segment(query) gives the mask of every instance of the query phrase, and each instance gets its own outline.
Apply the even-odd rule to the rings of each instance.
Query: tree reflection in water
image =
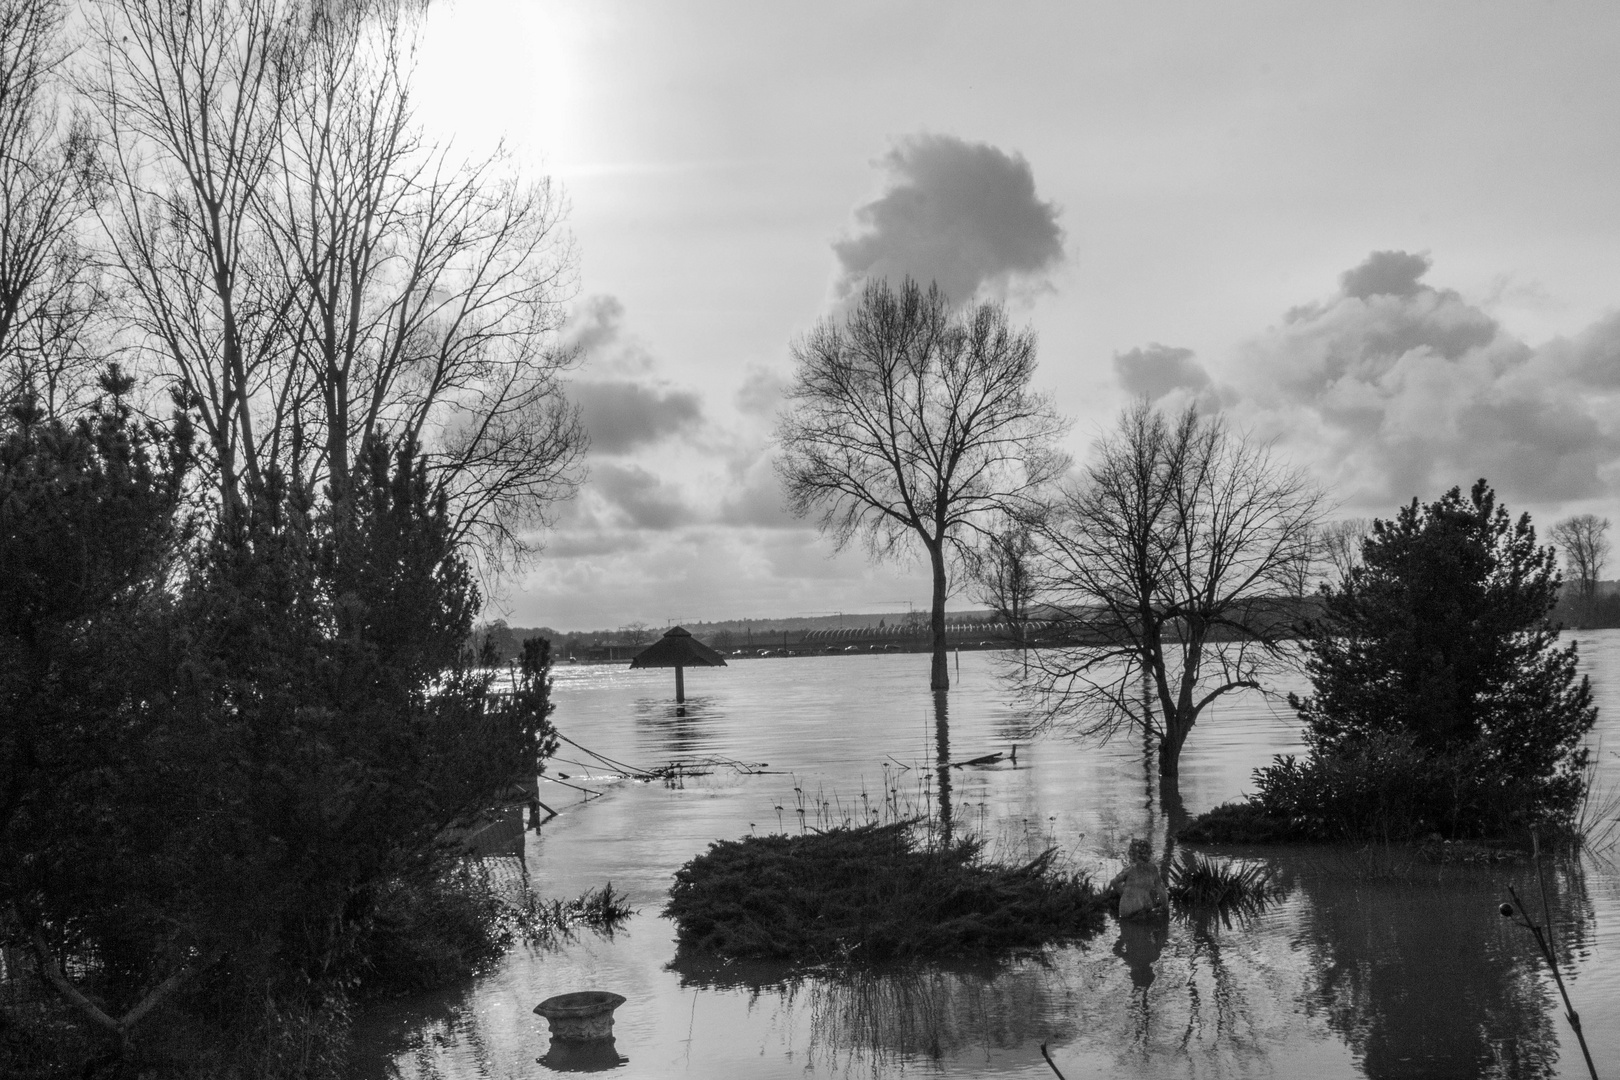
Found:
[[[1310,997],[1311,1005],[1324,1011],[1328,1024],[1349,1043],[1367,1077],[1466,1076],[1541,1077],[1555,1074],[1560,1038],[1533,939],[1499,915],[1493,898],[1512,883],[1535,909],[1540,907],[1533,868],[1522,866],[1500,869],[1432,866],[1373,851],[1354,858],[1326,856],[1299,874],[1307,915],[1303,940],[1318,981]],[[1546,864],[1548,898],[1558,927],[1561,957],[1591,933],[1591,909],[1577,863]]]
[[[709,696],[695,695],[688,698],[680,712],[672,701],[660,698],[642,698],[633,703],[636,726],[648,735],[649,747],[659,754],[673,757],[688,756],[711,750],[727,717]]]
[[[947,842],[951,839],[953,830],[949,728],[948,695],[947,691],[935,691],[933,695],[936,739],[936,765],[938,777],[938,813],[937,818],[942,836]]]
[[[1039,962],[951,966],[919,964],[879,969],[853,969],[836,974],[783,975],[767,966],[676,961],[683,987],[728,988],[748,987],[756,998],[776,996],[785,1014],[783,1027],[792,1027],[791,1015],[802,1010],[807,1020],[807,1072],[817,1075],[888,1075],[902,1071],[908,1062],[958,1060],[977,1051],[1039,1063],[1039,1042],[1069,1043],[1081,1034],[1076,1022],[1076,992],[1063,971]]]

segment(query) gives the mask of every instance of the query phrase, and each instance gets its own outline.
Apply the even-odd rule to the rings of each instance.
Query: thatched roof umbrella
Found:
[[[697,640],[683,627],[676,626],[666,631],[662,638],[639,653],[631,661],[630,668],[674,667],[676,672],[676,700],[678,704],[684,704],[684,666],[726,666],[726,661],[718,652]]]

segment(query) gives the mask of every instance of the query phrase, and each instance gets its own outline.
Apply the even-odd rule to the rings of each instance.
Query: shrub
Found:
[[[1576,645],[1557,648],[1557,628],[1547,621],[1560,589],[1554,551],[1538,545],[1527,514],[1513,522],[1483,479],[1464,497],[1457,487],[1427,506],[1414,500],[1391,521],[1378,521],[1362,546],[1361,559],[1336,587],[1324,587],[1322,616],[1306,624],[1306,666],[1314,688],[1310,698],[1289,697],[1307,727],[1310,757],[1305,764],[1284,759],[1257,774],[1260,801],[1271,815],[1288,818],[1313,837],[1370,836],[1403,837],[1435,831],[1453,837],[1569,828],[1581,798],[1587,753],[1581,745],[1596,719],[1589,686],[1577,671]]]
[[[980,841],[962,838],[923,845],[912,822],[817,831],[799,836],[771,835],[718,842],[678,871],[664,914],[675,920],[680,948],[688,954],[707,953],[730,958],[768,958],[791,962],[866,961],[979,954],[1089,936],[1102,926],[1103,900],[1084,876],[1060,871],[1054,865],[1055,849],[1048,849],[1026,864],[1009,866],[985,860]]]
[[[633,913],[622,894],[616,893],[610,883],[570,900],[543,899],[525,886],[501,885],[482,860],[468,859],[430,882],[391,881],[378,898],[370,932],[362,946],[368,966],[360,988],[365,995],[376,996],[417,992],[453,984],[484,971],[501,959],[518,939],[541,945],[569,935],[575,927],[583,926],[610,933]]]
[[[1177,834],[1177,839],[1186,843],[1219,844],[1257,844],[1284,843],[1303,839],[1293,822],[1285,818],[1274,817],[1257,801],[1251,799],[1218,806],[1194,819]]]
[[[416,992],[450,984],[481,971],[504,954],[512,939],[505,926],[507,905],[482,862],[467,860],[434,880],[423,883],[395,879],[380,890],[369,933],[363,947],[367,967],[361,984],[365,993],[375,995]]]

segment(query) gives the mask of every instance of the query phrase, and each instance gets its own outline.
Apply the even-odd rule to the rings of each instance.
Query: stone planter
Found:
[[[578,1043],[612,1039],[613,1011],[627,999],[617,994],[601,991],[583,991],[554,996],[543,1001],[532,1010],[549,1021],[552,1039],[557,1042]]]

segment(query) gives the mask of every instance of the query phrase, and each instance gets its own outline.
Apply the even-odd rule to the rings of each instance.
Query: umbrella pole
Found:
[[[677,704],[683,704],[685,700],[684,691],[684,668],[678,664],[675,668],[676,686],[676,698]]]

